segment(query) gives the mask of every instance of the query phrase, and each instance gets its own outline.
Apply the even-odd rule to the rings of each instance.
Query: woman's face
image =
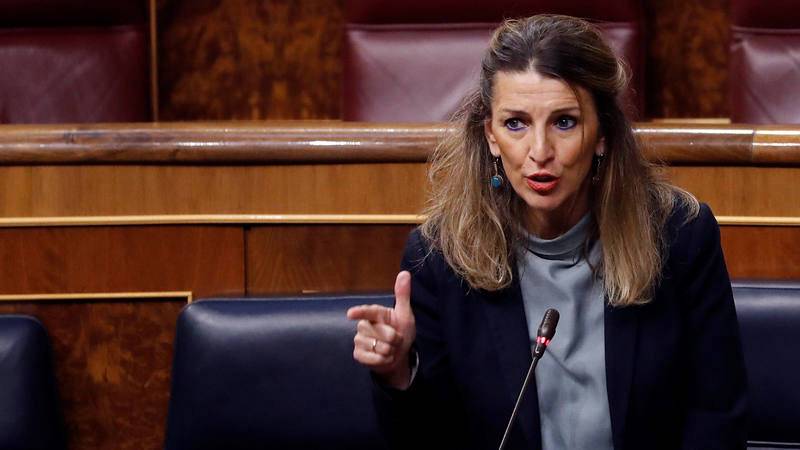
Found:
[[[534,70],[520,73],[498,72],[495,76],[491,118],[485,123],[485,133],[492,155],[501,158],[507,181],[526,204],[528,209],[526,228],[540,237],[551,238],[564,233],[587,212],[589,207],[589,191],[593,154],[601,155],[604,151],[603,140],[598,137],[598,119],[593,100],[586,89],[578,87],[574,90],[564,81],[543,76]]]

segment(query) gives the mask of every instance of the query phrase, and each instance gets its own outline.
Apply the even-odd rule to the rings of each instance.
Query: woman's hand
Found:
[[[394,289],[396,300],[394,309],[378,305],[361,305],[350,308],[347,312],[348,319],[358,320],[357,333],[354,338],[354,359],[372,370],[383,383],[397,389],[409,388],[411,375],[409,360],[409,352],[416,335],[415,319],[410,305],[411,283],[411,274],[407,271],[403,271],[398,274]]]

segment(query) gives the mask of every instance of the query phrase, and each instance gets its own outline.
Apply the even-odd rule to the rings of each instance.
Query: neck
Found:
[[[556,209],[551,211],[543,211],[531,210],[527,219],[527,230],[532,234],[542,239],[553,239],[564,234],[580,221],[580,220],[589,210],[589,182],[584,182],[578,192],[571,198],[565,201],[563,205]]]

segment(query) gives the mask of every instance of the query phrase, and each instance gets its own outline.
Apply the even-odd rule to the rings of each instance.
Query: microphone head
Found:
[[[559,312],[555,309],[551,308],[546,310],[541,323],[539,327],[537,332],[537,336],[546,338],[548,341],[553,338],[560,316]]]

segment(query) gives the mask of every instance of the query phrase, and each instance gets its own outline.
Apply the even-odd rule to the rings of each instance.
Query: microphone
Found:
[[[543,355],[547,347],[551,341],[555,333],[560,316],[557,310],[550,308],[545,311],[543,318],[537,332],[536,344],[533,350],[533,359],[530,366],[517,399],[500,444],[499,450],[504,450],[512,426],[518,413],[518,410],[525,392],[539,360]]]

